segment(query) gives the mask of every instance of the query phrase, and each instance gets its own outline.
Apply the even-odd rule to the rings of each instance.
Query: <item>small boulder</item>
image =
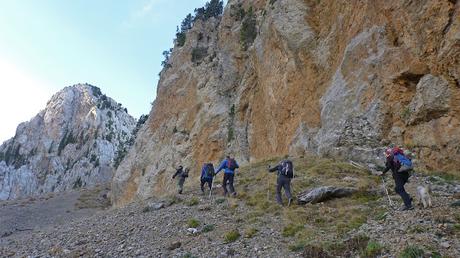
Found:
[[[148,212],[156,210],[159,210],[165,207],[165,204],[162,202],[158,203],[150,203],[145,206],[143,210],[143,212]]]
[[[198,233],[198,229],[194,228],[189,228],[188,227],[187,232],[193,235],[197,234]]]
[[[299,204],[313,203],[312,204],[323,202],[335,198],[340,198],[350,196],[358,190],[351,188],[345,188],[330,186],[324,186],[322,187],[316,188],[312,190],[308,190],[303,192],[299,194],[297,199]]]
[[[176,249],[180,247],[181,247],[181,242],[179,241],[171,243],[168,247],[168,250],[172,250],[171,251]]]

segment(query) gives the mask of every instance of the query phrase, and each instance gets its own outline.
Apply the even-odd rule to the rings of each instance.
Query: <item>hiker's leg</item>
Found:
[[[204,192],[204,186],[206,182],[205,179],[201,179],[200,184],[201,191]]]
[[[229,189],[231,194],[235,194],[234,183],[234,174],[229,174]]]
[[[396,175],[394,179],[395,179],[395,192],[400,195],[403,200],[404,204],[406,207],[410,207],[411,205],[411,201],[410,197],[407,193],[404,188],[404,184],[405,184],[406,180],[405,178],[399,175]]]
[[[287,200],[292,199],[291,188],[291,179],[289,178],[285,178],[284,181],[285,181],[283,185],[283,187],[285,191],[286,197],[289,199]]]
[[[276,192],[276,200],[278,204],[282,205],[281,189],[283,185],[282,182],[281,178],[279,175],[277,179]]]
[[[211,189],[212,191],[212,183],[213,179],[211,178],[212,179],[208,179],[207,183],[210,191]]]
[[[228,191],[227,192],[227,187],[226,187],[228,179],[228,175],[224,173],[223,181],[222,185],[224,192],[224,196],[226,196]]]
[[[185,181],[185,178],[180,178],[179,181],[178,185],[179,183],[179,194],[182,194],[183,190],[183,186]]]

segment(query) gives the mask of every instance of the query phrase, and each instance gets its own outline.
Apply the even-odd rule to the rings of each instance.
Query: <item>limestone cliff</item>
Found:
[[[102,93],[99,88],[85,84],[67,87],[55,94],[47,104],[46,108],[29,121],[19,125],[13,138],[0,145],[0,200],[12,199],[24,196],[73,189],[83,187],[89,187],[108,182],[112,179],[114,159],[118,153],[130,139],[135,125],[135,121],[122,106]]]
[[[216,161],[227,153],[232,153],[242,163],[285,154],[301,155],[306,152],[372,162],[381,156],[381,148],[391,143],[399,144],[411,149],[417,155],[418,167],[441,170],[457,170],[460,166],[460,3],[451,0],[327,1],[301,0],[229,0],[221,18],[212,18],[206,21],[197,20],[186,36],[185,44],[174,48],[168,64],[161,74],[156,98],[146,125],[142,128],[134,146],[115,174],[113,184],[113,196],[116,204],[122,204],[137,198],[146,198],[162,191],[175,165],[182,163],[193,168],[192,172],[198,175],[198,168],[205,161]],[[256,26],[254,38],[246,37],[252,9]]]

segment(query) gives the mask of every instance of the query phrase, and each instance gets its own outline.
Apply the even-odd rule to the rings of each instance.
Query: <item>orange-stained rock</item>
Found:
[[[162,71],[155,101],[147,125],[140,131],[135,145],[117,171],[113,181],[115,204],[120,205],[137,198],[144,198],[175,190],[169,178],[179,164],[192,167],[192,177],[188,184],[196,182],[203,162],[212,161],[215,165],[227,153],[234,155],[241,164],[253,161],[286,154],[300,155],[306,152],[350,158],[366,162],[381,162],[381,149],[391,143],[402,145],[413,150],[417,157],[418,166],[441,170],[458,170],[460,166],[460,133],[459,129],[460,109],[460,33],[459,4],[446,0],[405,1],[401,0],[378,1],[248,0],[229,0],[221,20],[212,18],[206,22],[198,21],[187,35],[184,47],[175,47],[170,60],[171,67]],[[252,45],[244,52],[240,43],[240,32],[242,21],[233,14],[239,3],[247,10],[251,5],[256,13],[258,34]],[[444,93],[430,100],[429,82],[442,82],[440,88]],[[206,54],[193,63],[190,57],[199,50]]]

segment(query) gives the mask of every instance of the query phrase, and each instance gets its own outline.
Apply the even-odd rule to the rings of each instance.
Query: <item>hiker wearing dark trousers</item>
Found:
[[[388,149],[385,151],[386,161],[385,168],[382,174],[383,177],[387,171],[392,170],[392,176],[395,182],[395,192],[400,195],[404,203],[404,207],[401,208],[402,211],[409,210],[413,209],[412,203],[412,199],[409,195],[405,190],[404,185],[408,182],[409,176],[409,171],[399,172],[401,165],[395,159],[394,154],[392,149]]]
[[[283,205],[281,194],[281,190],[283,187],[285,192],[287,199],[288,197],[288,206],[292,203],[291,184],[291,180],[293,176],[293,173],[292,162],[288,160],[282,160],[277,166],[273,167],[274,168],[269,167],[269,172],[277,172],[276,198],[277,203],[281,205]],[[288,167],[291,166],[291,168]]]
[[[204,188],[205,184],[208,184],[208,187],[211,192],[213,178],[215,173],[213,164],[211,163],[205,163],[202,168],[200,182],[201,180],[201,190],[204,195]]]
[[[228,191],[227,190],[227,184],[229,185],[229,189],[231,194],[235,197],[236,193],[233,185],[234,181],[235,170],[240,167],[239,166],[235,160],[229,156],[227,156],[225,160],[222,161],[218,169],[217,168],[216,174],[220,172],[223,168],[224,170],[224,174],[222,186],[224,191],[224,196],[227,196]]]
[[[179,166],[179,167],[176,171],[172,178],[178,177],[178,182],[177,180],[178,188],[178,193],[181,194],[182,194],[183,190],[183,186],[185,182],[185,180],[188,176],[189,169],[187,168],[184,170],[182,166]]]

